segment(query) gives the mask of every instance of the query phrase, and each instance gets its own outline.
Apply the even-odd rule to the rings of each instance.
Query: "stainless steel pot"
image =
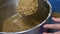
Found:
[[[0,23],[3,24],[3,21],[13,15],[17,13],[16,8],[16,7],[18,4],[18,0],[1,0],[0,3],[1,3],[0,6],[0,17],[1,15],[0,19]],[[50,3],[48,2],[50,1],[44,0],[39,0],[39,4],[40,3],[42,8],[47,8],[48,10],[48,14],[45,20],[42,21],[41,24],[40,24],[35,27],[31,29],[20,32],[15,32],[15,33],[16,34],[18,33],[23,34],[30,34],[28,33],[35,34],[40,34],[38,32],[40,31],[38,30],[40,26],[44,24],[48,19],[51,15],[52,11],[52,8]],[[9,33],[5,32],[0,32],[0,33],[9,34]],[[1,27],[2,27],[2,25],[0,26]],[[11,34],[13,34],[15,34],[13,33],[12,33]],[[2,3],[3,3],[3,4],[2,5]],[[2,29],[3,28],[1,28],[1,29]]]

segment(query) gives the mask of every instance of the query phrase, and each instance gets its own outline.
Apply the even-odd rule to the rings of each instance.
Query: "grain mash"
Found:
[[[17,0],[19,1],[18,4],[17,8],[18,12],[26,16],[28,15],[32,15],[32,14],[36,13],[36,11],[38,7],[38,0]]]

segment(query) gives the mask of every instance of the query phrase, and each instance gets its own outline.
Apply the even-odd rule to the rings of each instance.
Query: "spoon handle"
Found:
[[[60,18],[60,13],[56,12],[53,12],[52,15],[52,17],[59,18]]]

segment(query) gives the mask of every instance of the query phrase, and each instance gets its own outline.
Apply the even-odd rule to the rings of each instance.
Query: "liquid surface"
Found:
[[[27,30],[34,27],[39,24],[39,22],[30,18],[31,19],[26,18],[28,19],[24,18],[22,18],[21,15],[17,14],[4,21],[3,27],[2,31],[5,32],[18,32],[22,31]]]

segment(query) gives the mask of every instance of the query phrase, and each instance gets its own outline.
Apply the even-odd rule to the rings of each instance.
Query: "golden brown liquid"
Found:
[[[26,19],[25,17],[25,19],[20,16],[22,15],[17,14],[4,21],[3,27],[2,31],[5,32],[18,32],[26,30],[32,28],[37,25],[39,24],[39,22],[30,18],[31,19]],[[26,20],[26,21],[25,22],[25,20]]]

